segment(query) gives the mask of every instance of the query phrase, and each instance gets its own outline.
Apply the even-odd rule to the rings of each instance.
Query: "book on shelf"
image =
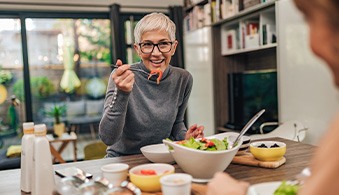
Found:
[[[215,2],[215,18],[214,22],[215,22],[219,21],[222,17],[221,16],[221,0],[215,0],[216,4]]]
[[[234,15],[238,12],[238,4],[236,0],[221,0],[221,15],[222,19],[225,19],[230,17]]]
[[[246,49],[259,47],[259,20],[247,20],[249,21],[245,21],[243,27],[245,31],[245,33],[243,33],[245,37],[243,37],[244,41],[244,43],[243,48],[247,48]]]
[[[216,10],[216,0],[212,0],[210,1],[211,11],[211,22],[213,23],[217,21]]]
[[[238,35],[239,33],[238,37],[239,35],[239,49],[244,49],[245,47],[245,37],[247,33],[245,32],[247,32],[246,27],[246,25],[242,20],[239,24],[239,30]]]
[[[237,33],[235,29],[230,29],[232,30],[228,30],[226,33],[226,42],[227,40],[226,46],[226,50],[228,51],[232,51],[237,49],[237,39],[236,35]]]
[[[208,18],[206,21],[206,17],[208,17],[205,13],[205,7],[201,5],[202,6],[196,6],[185,16],[184,21],[184,27],[186,31],[188,31],[196,29],[201,28],[209,24],[208,22]]]
[[[245,22],[246,26],[246,35],[249,35],[258,34],[259,28],[259,21],[255,20],[253,21],[247,21]]]
[[[257,5],[261,3],[261,0],[243,0],[243,6],[244,10],[256,5]]]
[[[276,35],[275,25],[267,24],[263,24],[262,27],[262,39],[263,45],[275,43],[276,42],[275,33]]]
[[[212,4],[208,3],[203,6],[204,12],[204,22],[205,26],[207,25],[211,25],[212,21],[211,10],[211,5]]]

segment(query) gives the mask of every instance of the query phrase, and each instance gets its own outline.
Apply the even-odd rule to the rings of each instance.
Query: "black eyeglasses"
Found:
[[[163,53],[167,53],[167,52],[171,51],[172,46],[173,42],[165,41],[158,42],[160,43],[155,44],[151,42],[139,43],[140,48],[142,53],[147,54],[149,54],[153,52],[155,46],[157,46],[158,50]]]

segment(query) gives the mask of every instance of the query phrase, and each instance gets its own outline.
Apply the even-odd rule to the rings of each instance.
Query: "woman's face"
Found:
[[[148,47],[152,47],[152,44],[160,44],[158,43],[162,44],[157,47],[155,45],[152,52],[147,54],[142,52],[141,47],[137,44],[135,44],[134,47],[138,54],[141,58],[146,67],[150,70],[154,70],[159,68],[163,71],[168,67],[171,59],[172,55],[174,55],[177,45],[177,41],[171,42],[174,44],[170,44],[171,41],[167,32],[163,30],[156,30],[158,31],[153,31],[145,32],[141,37],[141,43],[144,44],[145,48]],[[167,47],[163,45],[165,44],[169,44],[170,48],[170,52],[163,52],[159,51],[159,48],[164,51],[166,51],[161,48],[165,48]],[[143,51],[147,51],[144,48]]]
[[[338,36],[333,27],[329,23],[327,14],[322,10],[316,8],[307,14],[306,13],[306,18],[310,28],[310,44],[312,49],[314,53],[325,61],[331,70],[333,75],[336,86],[339,87],[339,50],[338,52],[339,45]]]

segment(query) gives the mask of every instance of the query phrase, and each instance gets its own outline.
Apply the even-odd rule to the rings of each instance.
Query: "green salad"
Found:
[[[228,144],[227,137],[226,137],[222,140],[217,139],[215,138],[211,139],[203,138],[199,140],[196,140],[192,137],[188,140],[177,141],[176,143],[189,148],[207,151],[214,151],[227,150],[228,146]]]
[[[295,184],[290,184],[285,181],[283,181],[279,187],[275,190],[274,195],[297,195],[297,192],[300,186],[301,185]]]

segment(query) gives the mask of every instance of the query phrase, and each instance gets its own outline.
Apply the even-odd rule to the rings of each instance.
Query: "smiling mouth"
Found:
[[[149,61],[155,64],[160,64],[165,60],[163,59],[164,60],[159,60],[155,61],[151,60]]]

